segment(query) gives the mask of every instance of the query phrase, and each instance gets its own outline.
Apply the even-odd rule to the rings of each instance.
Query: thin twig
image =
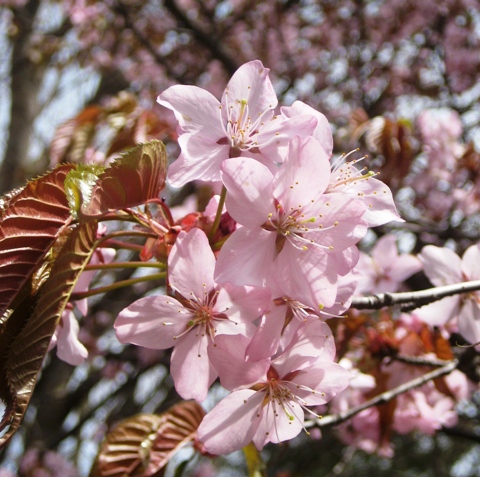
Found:
[[[187,29],[191,31],[194,37],[209,50],[213,57],[221,61],[226,70],[231,74],[232,74],[238,69],[239,65],[231,52],[228,52],[223,42],[215,35],[213,30],[209,31],[204,30],[200,25],[188,17],[184,11],[180,8],[174,0],[165,0],[164,3],[165,8],[174,16],[178,22],[184,25]]]
[[[166,268],[166,264],[158,262],[128,261],[130,262],[123,262],[103,263],[91,265],[87,265],[84,267],[84,271],[91,270],[104,270],[122,268],[122,269],[129,268],[157,268],[164,269]]]
[[[307,427],[315,425],[319,427],[325,427],[339,424],[345,421],[364,410],[377,405],[385,404],[397,396],[415,388],[419,387],[429,381],[444,375],[448,374],[456,368],[458,364],[458,360],[452,360],[445,365],[399,386],[391,390],[385,392],[357,406],[333,415],[324,416],[320,419],[314,420],[309,423],[305,423]]]
[[[112,283],[112,284],[100,287],[94,288],[84,292],[78,292],[72,293],[70,299],[74,301],[100,294],[108,292],[119,288],[132,286],[140,283],[162,279],[166,278],[166,272],[161,272],[157,273],[125,280]]]
[[[424,366],[441,367],[449,364],[452,361],[448,360],[434,359],[422,356],[411,356],[398,354],[391,357],[391,359],[397,361],[409,364]]]
[[[370,296],[362,297],[354,297],[351,304],[351,308],[360,309],[378,309],[399,304],[407,305],[401,308],[405,311],[414,309],[449,296],[476,291],[480,290],[480,280],[474,280],[460,283],[411,292],[387,293],[382,293]]]

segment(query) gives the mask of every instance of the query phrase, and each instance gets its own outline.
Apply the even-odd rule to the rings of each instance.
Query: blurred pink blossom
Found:
[[[447,297],[424,306],[415,310],[415,315],[431,326],[443,326],[456,318],[459,332],[469,343],[480,343],[480,292],[471,292],[467,294]],[[465,252],[462,259],[450,249],[429,245],[423,248],[419,256],[424,265],[425,273],[434,286],[440,286],[460,283],[466,281],[480,279],[480,243],[469,247]]]
[[[379,239],[372,250],[371,257],[361,251],[359,261],[356,268],[364,277],[360,279],[357,291],[359,293],[377,293],[394,292],[398,290],[404,281],[406,279],[423,268],[422,264],[418,258],[412,255],[406,254],[399,255],[397,250],[396,239],[394,235],[387,234]]]

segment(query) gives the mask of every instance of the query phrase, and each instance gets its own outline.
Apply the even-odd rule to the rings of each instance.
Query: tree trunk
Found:
[[[46,67],[46,62],[42,61],[37,64],[33,62],[29,54],[30,39],[33,31],[33,22],[41,0],[31,0],[23,7],[12,10],[14,17],[14,23],[19,29],[13,41],[11,64],[11,106],[9,132],[5,154],[0,170],[0,193],[4,193],[24,183],[26,179],[24,168],[28,153],[33,122],[37,112],[38,100],[37,102],[38,93]]]

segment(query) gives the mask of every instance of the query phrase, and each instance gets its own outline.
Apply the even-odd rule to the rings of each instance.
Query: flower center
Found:
[[[228,310],[218,311],[214,309],[218,297],[219,291],[215,290],[211,290],[210,293],[205,293],[203,299],[195,296],[192,292],[192,298],[186,298],[176,292],[176,297],[183,305],[188,312],[193,313],[192,319],[188,322],[186,330],[182,334],[186,333],[196,327],[200,333],[207,333],[209,337],[213,340],[216,333],[215,323],[216,321],[228,319],[228,316],[224,313]],[[180,334],[177,338],[181,336]]]
[[[311,245],[325,249],[327,251],[334,247],[321,245],[314,240],[304,237],[304,235],[313,232],[325,231],[339,224],[336,221],[332,227],[325,227],[316,224],[317,220],[315,217],[308,217],[302,211],[302,204],[296,209],[293,208],[287,213],[279,203],[277,203],[277,213],[275,218],[273,213],[269,214],[267,220],[262,227],[266,230],[277,233],[276,244],[277,253],[281,252],[287,240],[298,250],[308,250]]]
[[[258,135],[265,122],[272,119],[276,119],[271,108],[269,108],[262,112],[258,113],[257,117],[252,117],[247,99],[236,99],[233,104],[229,104],[228,89],[225,93],[227,120],[226,128],[227,134],[227,138],[231,146],[230,157],[238,157],[242,151],[254,150],[252,152],[259,147],[258,139]]]
[[[374,177],[379,174],[368,170],[367,166],[360,170],[355,167],[355,164],[367,158],[366,156],[347,162],[344,160],[352,153],[359,150],[355,149],[347,154],[343,154],[332,163],[332,180],[327,188],[326,193],[331,192],[335,192],[335,189],[342,186],[347,187],[351,185],[355,185],[356,182],[360,180],[367,180],[371,177]]]

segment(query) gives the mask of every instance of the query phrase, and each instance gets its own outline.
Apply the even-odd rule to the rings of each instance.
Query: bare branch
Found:
[[[214,31],[206,31],[198,24],[189,18],[177,5],[174,0],[165,0],[164,5],[176,19],[179,23],[184,25],[187,29],[191,30],[196,39],[206,47],[211,53],[213,57],[221,61],[227,71],[232,74],[237,70],[239,66],[231,54],[226,49],[223,43],[214,33]]]
[[[415,388],[419,387],[431,380],[435,379],[441,376],[448,374],[456,368],[458,364],[457,360],[447,361],[447,364],[424,375],[409,381],[391,390],[384,392],[360,405],[333,415],[324,416],[320,419],[315,420],[311,422],[311,426],[315,425],[319,427],[325,427],[339,424],[345,421],[364,410],[377,405],[385,404],[397,396]]]
[[[358,309],[380,309],[387,306],[391,306],[399,304],[404,305],[401,310],[408,311],[439,300],[446,297],[464,293],[468,293],[480,290],[480,280],[474,280],[460,283],[411,292],[389,293],[383,293],[365,297],[354,297],[352,301],[351,308]]]
[[[408,364],[423,366],[440,367],[448,365],[452,361],[448,360],[434,359],[422,356],[411,356],[398,354],[391,357],[392,360],[402,362]]]

